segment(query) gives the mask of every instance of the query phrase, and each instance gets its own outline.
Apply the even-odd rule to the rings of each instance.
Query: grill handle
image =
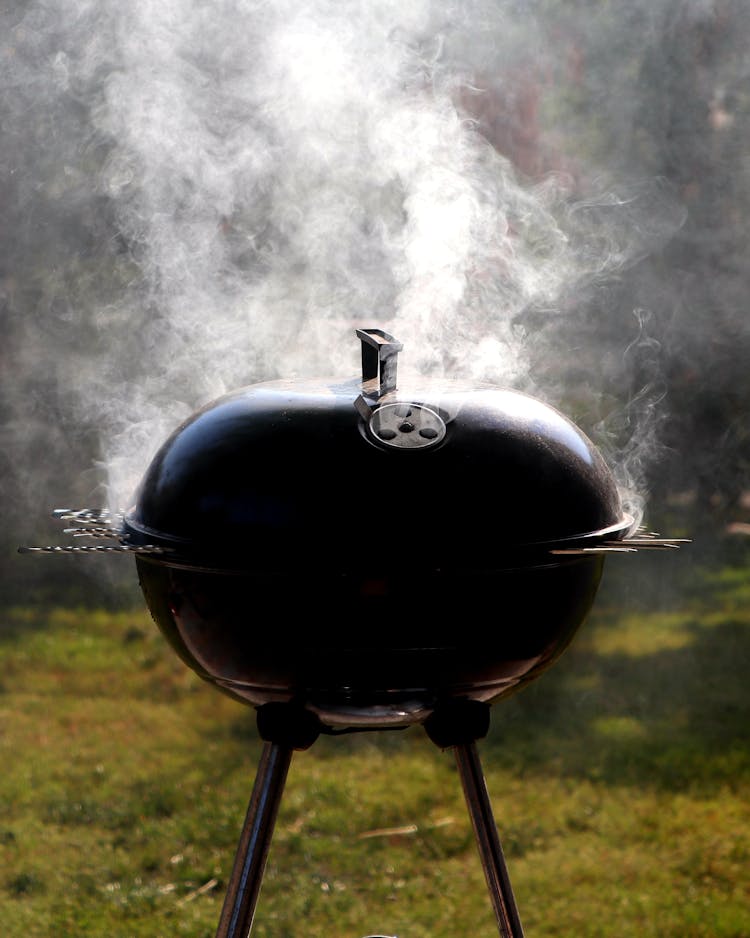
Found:
[[[391,335],[379,329],[359,329],[355,331],[362,344],[362,390],[364,395],[377,400],[397,387],[397,356],[404,346]]]

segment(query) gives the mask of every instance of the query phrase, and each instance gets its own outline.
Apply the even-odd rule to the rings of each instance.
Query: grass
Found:
[[[595,609],[564,656],[543,678],[493,708],[492,730],[478,745],[527,938],[630,938],[748,938],[750,934],[750,695],[746,678],[750,645],[750,570],[744,544],[717,561],[705,561],[687,548],[678,555],[646,555],[610,561]],[[261,749],[252,711],[208,687],[175,657],[138,603],[132,611],[19,607],[5,610],[0,620],[0,918],[7,938],[213,936]],[[497,931],[451,753],[438,750],[418,726],[402,731],[323,737],[292,761],[253,929],[256,938],[379,933],[413,938],[497,935]]]

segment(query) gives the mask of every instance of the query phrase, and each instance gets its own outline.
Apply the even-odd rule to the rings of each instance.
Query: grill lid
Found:
[[[380,329],[356,330],[362,344],[362,377],[300,382],[280,381],[251,385],[220,398],[193,415],[166,440],[145,474],[132,507],[126,513],[94,508],[57,509],[54,516],[74,526],[64,529],[76,542],[66,545],[18,547],[21,553],[131,553],[169,565],[221,571],[286,572],[298,565],[341,573],[364,567],[388,570],[486,570],[552,562],[563,556],[677,548],[683,541],[633,527],[633,520],[623,512],[615,479],[595,446],[578,427],[553,407],[520,392],[493,387],[462,388],[454,383],[422,381],[398,390],[395,369],[402,344]]]
[[[268,382],[243,388],[210,403],[182,424],[162,446],[145,474],[134,505],[123,521],[127,541],[135,546],[149,544],[165,549],[164,562],[214,568],[272,570],[300,564],[344,571],[353,567],[482,569],[548,560],[549,551],[591,548],[625,536],[633,520],[623,512],[616,481],[595,445],[563,414],[539,400],[513,390],[421,381],[399,389],[396,382],[396,357],[401,344],[381,330],[359,330],[363,351],[363,378]]]

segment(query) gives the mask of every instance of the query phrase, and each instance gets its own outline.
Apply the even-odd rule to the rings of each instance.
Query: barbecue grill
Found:
[[[114,517],[103,511],[58,509],[72,536],[106,538],[109,544],[25,549],[61,552],[113,551],[133,553],[144,598],[159,629],[187,665],[219,690],[253,707],[264,747],[216,938],[244,938],[250,932],[279,804],[293,752],[308,749],[320,735],[421,726],[436,745],[454,752],[501,936],[519,938],[522,931],[476,747],[489,728],[491,705],[540,676],[567,647],[592,606],[607,554],[677,547],[680,541],[641,531],[622,507],[617,482],[597,448],[573,422],[546,403],[512,390],[419,379],[400,387],[396,361],[403,345],[382,329],[359,329],[363,373],[355,378],[265,382],[240,389],[205,406],[174,431],[154,457],[128,510]]]

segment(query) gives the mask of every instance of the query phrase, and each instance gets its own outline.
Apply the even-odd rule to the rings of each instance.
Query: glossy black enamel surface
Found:
[[[219,400],[193,417],[165,443],[146,474],[135,507],[125,522],[131,540],[178,547],[177,561],[211,568],[278,571],[311,567],[342,572],[367,567],[415,569],[491,569],[518,561],[519,552],[530,546],[596,536],[602,531],[624,527],[617,485],[597,450],[577,427],[551,407],[525,395],[503,389],[445,391],[427,386],[390,395],[387,401],[423,406],[445,423],[445,435],[434,448],[401,450],[384,445],[373,436],[354,405],[360,389],[352,383],[309,386],[282,383],[251,386]]]
[[[314,576],[302,568],[286,575],[202,573],[137,557],[141,585],[154,619],[180,657],[203,678],[246,703],[257,706],[268,702],[294,700],[316,711],[326,725],[403,724],[423,719],[439,701],[454,695],[490,703],[514,691],[542,673],[566,648],[593,603],[602,570],[602,557],[571,558],[552,565],[476,574],[440,573],[424,576],[338,575]]]

